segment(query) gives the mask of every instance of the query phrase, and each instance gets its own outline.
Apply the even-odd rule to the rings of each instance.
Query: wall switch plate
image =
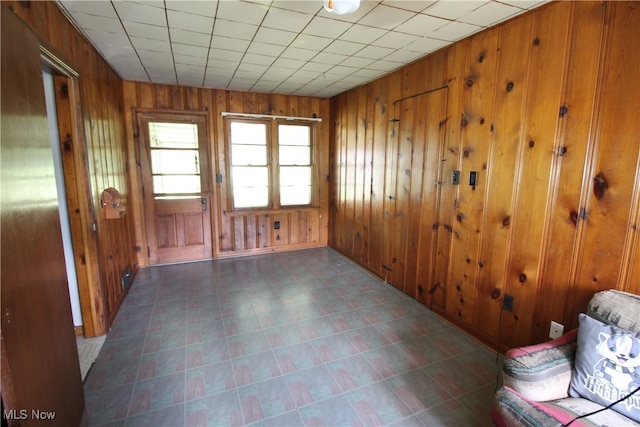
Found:
[[[511,312],[513,311],[514,297],[508,294],[505,294],[504,296],[502,308],[507,311]]]
[[[564,329],[564,325],[558,323],[554,321],[551,321],[550,327],[549,336],[551,339],[555,339],[563,335]]]
[[[454,185],[459,185],[460,181],[460,171],[456,170],[455,169],[452,173],[451,184]]]

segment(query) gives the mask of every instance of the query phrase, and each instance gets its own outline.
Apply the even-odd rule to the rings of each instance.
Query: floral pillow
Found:
[[[570,385],[569,394],[574,397],[582,397],[606,406],[621,399],[626,399],[610,408],[640,423],[640,391],[630,396],[630,394],[640,387],[640,333],[635,333],[609,325],[604,324],[584,314],[580,314],[575,364]]]

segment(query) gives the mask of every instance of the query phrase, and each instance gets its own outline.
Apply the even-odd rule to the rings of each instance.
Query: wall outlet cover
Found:
[[[555,339],[563,335],[564,331],[564,325],[558,323],[554,321],[551,321],[550,327],[549,336],[551,339]]]

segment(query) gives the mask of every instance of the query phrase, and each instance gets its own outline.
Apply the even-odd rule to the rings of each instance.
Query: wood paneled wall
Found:
[[[332,99],[330,225],[330,245],[491,345],[503,349],[547,340],[551,319],[564,324],[567,330],[577,326],[577,317],[595,291],[612,288],[640,294],[640,245],[638,234],[640,215],[640,57],[636,45],[640,37],[640,4],[635,2],[554,2],[473,36],[385,77]],[[406,112],[407,100],[439,88],[446,88],[444,145],[437,166],[426,167],[426,154],[438,140],[436,136],[403,140],[409,126],[423,126],[431,114],[417,103]],[[424,225],[399,209],[402,200],[425,200],[424,191],[436,188],[436,196],[418,209],[436,211],[436,220]],[[412,243],[414,236],[425,236],[431,226],[435,242],[429,249]],[[513,312],[501,309],[505,293],[514,297]],[[453,171],[461,170],[461,183],[453,186],[450,178]],[[476,186],[468,184],[470,171],[479,172]]]
[[[131,82],[124,82],[124,101],[130,164],[138,164],[140,145],[135,120],[135,110],[160,110],[176,112],[206,112],[207,121],[208,143],[212,160],[212,169],[208,187],[213,188],[212,213],[214,257],[220,258],[328,245],[328,188],[329,118],[329,99],[243,92]],[[314,157],[317,166],[315,194],[316,206],[298,209],[233,211],[229,204],[229,198],[226,137],[226,127],[221,112],[324,118],[323,122],[317,124]],[[145,249],[138,252],[139,265],[149,265],[146,247],[146,233],[142,200],[142,187],[140,173],[132,170],[132,203],[136,221],[136,241],[138,246]],[[222,184],[216,183],[215,174],[222,175]],[[273,224],[280,221],[280,229],[276,230]]]
[[[109,65],[72,25],[53,2],[2,1],[5,5],[25,21],[44,43],[80,74],[77,80],[82,108],[75,112],[81,122],[82,133],[61,139],[67,144],[86,146],[86,159],[81,159],[76,164],[84,167],[74,173],[86,176],[89,188],[79,188],[80,192],[87,191],[85,206],[70,206],[70,215],[81,216],[85,233],[85,244],[95,247],[75,254],[77,263],[93,266],[88,271],[88,288],[79,289],[83,310],[91,310],[93,314],[92,322],[84,324],[85,335],[92,336],[106,333],[123,298],[121,276],[128,267],[135,271],[137,264],[134,249],[133,223],[131,214],[116,220],[107,220],[102,211],[101,192],[112,186],[120,191],[125,207],[129,204],[129,179],[124,137],[122,81]],[[95,224],[95,232],[91,231],[91,224]]]

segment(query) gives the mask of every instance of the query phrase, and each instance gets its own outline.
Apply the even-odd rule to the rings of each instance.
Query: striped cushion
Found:
[[[513,349],[507,352],[504,360],[503,375],[504,384],[516,390],[528,399],[540,401],[560,399],[567,396],[572,372],[576,346],[577,329],[554,340],[541,344]]]
[[[593,296],[588,305],[587,312],[589,316],[606,324],[613,325],[632,332],[640,332],[640,296],[616,290],[605,290],[597,293]]]

